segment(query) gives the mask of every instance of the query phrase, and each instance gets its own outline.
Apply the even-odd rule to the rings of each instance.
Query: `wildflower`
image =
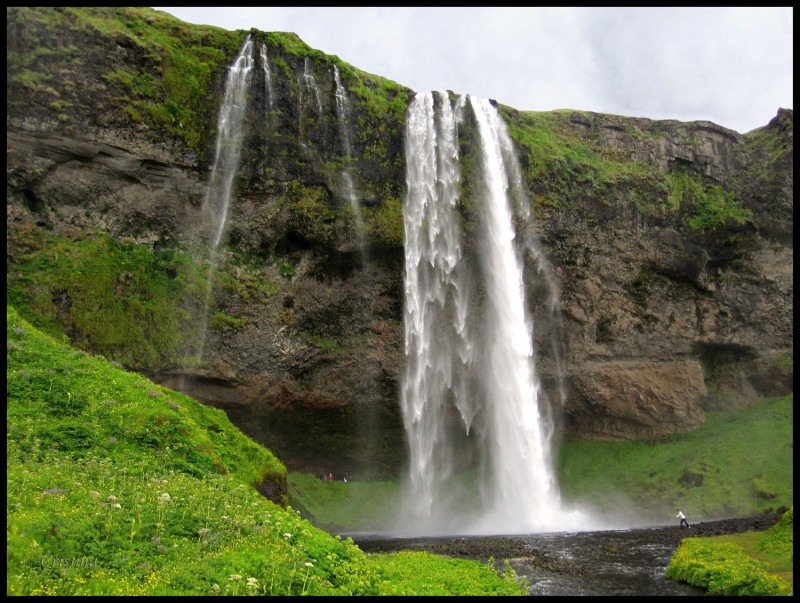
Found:
[[[121,508],[121,504],[117,503],[116,503],[112,505],[113,508],[117,508],[117,509]]]
[[[151,538],[152,543],[153,542],[158,542],[160,541],[160,537],[155,536]]]
[[[170,501],[171,498],[169,494],[165,492],[160,495],[159,500],[163,502],[167,502]]]
[[[305,565],[307,567],[313,567],[314,565],[313,563],[309,562],[305,562],[304,566]]]
[[[100,493],[96,491],[92,491],[91,490],[90,495],[94,497],[99,497],[100,495]]]
[[[248,577],[247,580],[248,586],[256,586],[258,581],[255,577]]]
[[[290,539],[292,536],[292,534],[287,532],[288,533],[284,533],[283,536],[286,539]]]
[[[112,501],[112,502],[117,500],[117,497],[113,495],[111,495],[107,497],[107,500]]]
[[[220,590],[220,586],[216,583],[212,586],[212,590],[216,593],[218,593]]]
[[[241,580],[242,576],[238,574],[234,574],[230,576],[231,581],[232,580],[237,580],[235,581]]]

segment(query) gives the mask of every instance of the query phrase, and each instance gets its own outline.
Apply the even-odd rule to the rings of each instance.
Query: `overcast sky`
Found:
[[[229,30],[256,28],[263,31],[292,31],[311,47],[339,58],[364,71],[393,80],[416,91],[446,90],[495,100],[520,110],[545,111],[566,108],[653,119],[704,120],[744,133],[767,124],[780,107],[793,109],[793,7],[698,8],[520,7],[274,7],[155,7],[190,23],[214,25]]]

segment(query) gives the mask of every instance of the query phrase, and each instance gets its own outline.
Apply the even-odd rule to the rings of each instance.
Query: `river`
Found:
[[[759,517],[699,522],[686,529],[673,526],[585,532],[561,532],[525,535],[395,538],[366,534],[348,534],[364,552],[389,552],[401,550],[422,550],[444,555],[487,561],[490,556],[499,561],[507,559],[519,576],[524,576],[529,582],[529,594],[537,596],[691,596],[704,595],[706,591],[665,578],[665,572],[669,561],[682,538],[765,530],[775,522],[775,515]]]

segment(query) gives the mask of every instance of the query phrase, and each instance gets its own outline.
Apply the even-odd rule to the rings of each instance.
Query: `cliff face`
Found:
[[[209,180],[226,71],[247,33],[189,26],[148,9],[8,9],[7,219],[9,300],[34,323],[210,404],[224,407],[238,427],[269,447],[290,467],[379,475],[395,473],[405,460],[405,446],[398,401],[403,359],[403,281],[404,111],[413,92],[306,47],[293,35],[251,32],[269,60],[257,59],[251,76],[245,135],[224,242],[209,272],[208,229],[201,210]],[[536,231],[560,292],[555,319],[545,298],[537,262],[527,258],[526,283],[537,336],[537,357],[546,390],[566,392],[558,415],[568,437],[643,438],[690,430],[704,421],[704,410],[728,408],[792,391],[793,113],[784,109],[765,127],[743,135],[707,122],[655,121],[581,112],[526,113],[500,106],[516,142]],[[337,74],[347,96],[347,121],[337,112]],[[197,356],[197,329],[209,325],[202,353]],[[350,206],[351,193],[358,200],[364,223],[359,225]],[[203,305],[207,275],[214,281],[208,311]],[[544,342],[558,335],[558,355]],[[159,46],[153,31],[174,41]]]

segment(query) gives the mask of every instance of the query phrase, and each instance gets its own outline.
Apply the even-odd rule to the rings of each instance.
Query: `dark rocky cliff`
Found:
[[[213,158],[216,118],[227,70],[247,33],[190,26],[149,9],[7,9],[8,16],[7,207],[9,301],[37,325],[208,403],[225,408],[238,426],[273,450],[291,468],[317,468],[379,476],[398,472],[406,456],[397,396],[403,363],[403,281],[404,111],[413,92],[312,49],[291,34],[251,32],[268,50],[272,89],[268,88],[258,61],[252,78],[241,164],[207,318],[200,317],[208,255],[201,210]],[[554,322],[531,259],[526,273],[545,387],[557,390],[556,358],[544,340],[557,333],[566,395],[559,415],[567,437],[644,438],[690,430],[704,421],[704,411],[729,408],[793,391],[793,111],[785,108],[766,126],[743,135],[708,122],[655,121],[585,112],[529,113],[500,106],[517,146],[537,232],[561,294]],[[353,154],[343,152],[336,112],[334,66],[349,96]],[[364,216],[366,248],[362,248],[341,176],[349,172]],[[203,356],[187,359],[198,324],[210,320]],[[307,73],[314,74],[315,94],[308,87]]]

